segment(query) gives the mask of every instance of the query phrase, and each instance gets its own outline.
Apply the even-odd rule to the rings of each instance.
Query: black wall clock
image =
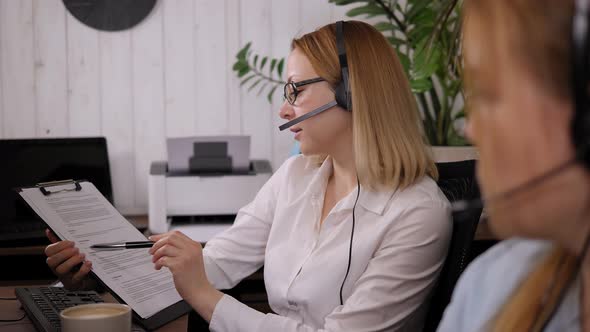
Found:
[[[68,11],[77,19],[86,25],[99,30],[110,31],[117,31],[127,29],[133,27],[147,17],[155,5],[156,0],[62,0]]]

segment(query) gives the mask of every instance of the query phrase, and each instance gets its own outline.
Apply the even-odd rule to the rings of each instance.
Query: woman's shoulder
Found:
[[[450,203],[437,184],[430,176],[424,176],[413,184],[401,190],[395,192],[392,198],[399,203],[403,203],[406,202],[414,206],[418,205],[423,206],[428,206],[444,208],[450,208]]]
[[[383,216],[389,225],[390,233],[399,234],[402,229],[407,231],[411,230],[416,235],[421,237],[422,239],[429,238],[434,234],[441,239],[450,239],[452,226],[451,217],[451,207],[449,201],[439,189],[435,181],[429,177],[425,177],[402,190],[395,190],[385,206]]]
[[[461,331],[480,330],[497,312],[501,306],[529,272],[544,256],[552,245],[549,241],[515,238],[502,241],[478,257],[470,264],[457,283],[451,302],[445,312],[439,331]]]
[[[530,266],[536,263],[537,259],[542,257],[551,246],[551,242],[545,240],[541,240],[518,238],[513,238],[500,242],[479,256],[469,267],[468,271],[473,270],[475,274],[478,271],[485,273],[493,272],[496,273],[500,270],[505,270],[517,268],[516,270],[526,272],[529,270]],[[516,262],[520,263],[515,266]]]
[[[460,280],[458,285],[460,288],[464,278],[466,284],[474,286],[483,286],[482,291],[491,293],[489,295],[497,294],[498,300],[505,291],[499,291],[495,287],[501,286],[505,290],[506,295],[511,292],[512,287],[521,282],[521,280],[532,268],[547,252],[551,246],[551,242],[543,240],[539,240],[519,238],[505,240],[500,242],[475,259],[469,266]],[[488,298],[493,299],[493,296]]]

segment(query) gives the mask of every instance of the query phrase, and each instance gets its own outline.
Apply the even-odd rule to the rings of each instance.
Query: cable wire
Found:
[[[353,238],[355,226],[355,210],[360,194],[361,187],[360,186],[360,182],[357,174],[357,196],[353,207],[352,214],[352,226],[350,240],[349,250],[348,263],[346,273],[340,288],[339,296],[340,300],[340,305],[343,305],[343,296],[342,294],[344,285],[350,270],[351,262],[352,250]]]

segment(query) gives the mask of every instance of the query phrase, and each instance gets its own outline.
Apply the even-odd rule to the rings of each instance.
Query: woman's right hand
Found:
[[[78,248],[75,247],[74,242],[70,241],[60,241],[54,233],[47,229],[46,234],[49,239],[52,243],[46,247],[45,252],[46,256],[48,257],[46,261],[48,266],[64,285],[68,290],[82,290],[92,288],[93,281],[88,274],[92,268],[92,263],[84,259],[84,254],[80,253]]]

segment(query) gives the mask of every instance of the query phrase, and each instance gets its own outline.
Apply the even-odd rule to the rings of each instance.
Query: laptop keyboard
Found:
[[[99,303],[104,302],[97,292],[93,291],[68,291],[60,287],[27,287],[25,288],[16,288],[15,293],[27,315],[36,327],[38,331],[49,332],[57,332],[61,331],[61,323],[59,314],[63,309],[82,304]],[[144,332],[145,330],[137,324],[133,324],[132,328],[132,332]]]

